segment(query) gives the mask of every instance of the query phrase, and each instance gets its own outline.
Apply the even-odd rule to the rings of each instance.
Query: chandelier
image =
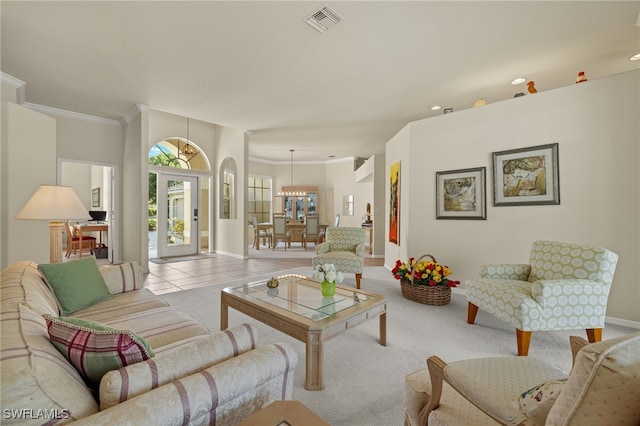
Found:
[[[290,187],[283,187],[277,192],[276,196],[281,197],[294,196],[298,196],[302,197],[307,196],[307,191],[294,190],[293,181],[293,157],[294,149],[290,149]]]
[[[189,133],[189,118],[187,117],[187,139],[186,143],[183,147],[182,149],[182,153],[186,156],[191,156],[196,154],[197,150],[195,147],[190,144]]]

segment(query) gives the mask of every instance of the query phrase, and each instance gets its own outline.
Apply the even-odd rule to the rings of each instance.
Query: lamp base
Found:
[[[63,221],[49,221],[50,233],[50,263],[62,263],[62,239]]]

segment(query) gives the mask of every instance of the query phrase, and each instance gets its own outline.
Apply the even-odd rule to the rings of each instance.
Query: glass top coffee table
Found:
[[[250,283],[237,287],[228,287],[221,291],[221,330],[228,328],[228,308],[232,308],[268,325],[306,344],[306,375],[305,388],[309,390],[320,390],[324,388],[323,375],[323,347],[325,341],[345,330],[369,319],[379,316],[379,337],[381,345],[386,346],[386,299],[381,295],[359,289],[337,286],[335,295],[331,297],[322,297],[320,284],[306,277],[298,275],[285,275],[276,278],[279,283],[277,288],[268,288],[266,280]]]

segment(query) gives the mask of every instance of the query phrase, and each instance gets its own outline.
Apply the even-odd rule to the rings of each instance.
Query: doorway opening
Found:
[[[177,137],[160,141],[149,150],[149,188],[148,215],[149,259],[155,259],[178,256],[188,256],[211,252],[210,243],[212,236],[210,207],[212,200],[210,192],[211,182],[209,162],[204,153],[191,141]]]
[[[118,166],[114,164],[89,162],[88,161],[58,158],[58,165],[57,184],[72,187],[91,216],[92,220],[69,222],[72,227],[88,225],[87,229],[100,229],[100,231],[83,232],[83,235],[95,236],[97,241],[101,241],[101,245],[95,253],[96,257],[112,263],[120,263],[120,256],[117,238],[120,225],[118,198],[117,190]],[[63,239],[63,246],[67,242],[67,235]]]

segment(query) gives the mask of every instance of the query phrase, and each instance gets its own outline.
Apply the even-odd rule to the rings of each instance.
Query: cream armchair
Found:
[[[337,270],[343,273],[354,273],[356,278],[356,286],[359,290],[364,263],[365,230],[361,228],[343,227],[329,227],[326,232],[326,241],[320,244],[315,247],[315,255],[312,261],[313,266],[330,263],[335,265]]]
[[[532,331],[585,329],[590,342],[601,341],[604,326],[608,297],[618,258],[616,254],[604,248],[550,241],[535,241],[532,246],[528,264],[495,264],[482,267],[479,278],[467,280],[464,285],[468,302],[468,323],[473,324],[479,308],[516,327],[518,355],[527,356]]]
[[[594,425],[640,425],[640,331],[610,340],[590,344],[583,338],[572,336],[570,340],[574,361],[572,372],[568,376],[540,359],[519,357],[498,357],[471,359],[447,363],[436,356],[427,359],[428,368],[409,374],[405,380],[405,426],[432,425]]]

